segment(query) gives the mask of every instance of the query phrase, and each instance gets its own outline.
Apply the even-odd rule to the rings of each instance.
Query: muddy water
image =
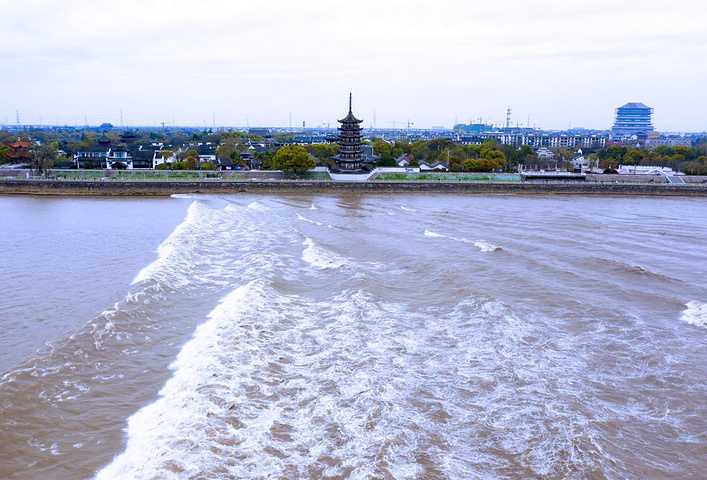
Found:
[[[680,478],[700,476],[707,468],[704,349],[707,345],[707,202],[703,199],[605,198],[429,195],[355,195],[271,196],[181,196],[158,200],[38,199],[0,198],[1,234],[3,294],[0,303],[0,478],[545,478]]]

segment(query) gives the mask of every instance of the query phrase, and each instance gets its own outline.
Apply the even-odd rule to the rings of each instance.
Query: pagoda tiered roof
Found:
[[[24,142],[18,137],[17,141],[10,144],[10,146],[14,149],[27,148],[31,145],[27,142]]]

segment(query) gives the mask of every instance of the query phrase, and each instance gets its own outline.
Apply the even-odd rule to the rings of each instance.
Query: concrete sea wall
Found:
[[[345,182],[325,181],[260,181],[256,180],[244,181],[205,180],[199,181],[169,181],[51,180],[0,180],[0,194],[72,195],[115,196],[165,196],[190,193],[204,194],[215,193],[221,194],[291,192],[351,192],[394,193],[398,192],[415,193],[438,193],[442,192],[474,194],[542,194],[596,195],[707,196],[707,185],[580,183],[502,183],[419,181],[410,182],[398,181]]]

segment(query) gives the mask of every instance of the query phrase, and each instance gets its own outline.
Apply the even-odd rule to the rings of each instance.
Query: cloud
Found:
[[[656,104],[656,123],[686,130],[705,129],[696,113],[682,114],[688,104],[696,111],[707,109],[707,100],[688,93],[707,72],[701,58],[706,54],[707,38],[703,21],[707,8],[701,3],[677,0],[670,3],[629,0],[620,3],[603,0],[572,2],[502,0],[480,4],[457,0],[442,3],[362,0],[354,4],[320,1],[250,3],[207,1],[72,1],[31,1],[0,4],[0,27],[11,41],[0,44],[0,58],[3,68],[0,87],[11,100],[0,107],[0,121],[20,108],[27,118],[82,117],[84,112],[114,122],[121,107],[128,107],[137,123],[150,121],[168,110],[199,123],[216,111],[221,119],[237,122],[259,117],[263,123],[288,123],[290,109],[310,124],[340,115],[341,98],[354,89],[360,114],[371,119],[375,110],[379,126],[410,117],[419,125],[452,124],[455,118],[504,118],[508,103],[514,103],[514,113],[525,122],[528,114],[542,120],[545,127],[565,127],[569,117],[590,127],[609,128],[615,107],[632,99]],[[677,91],[668,88],[671,75],[684,77],[685,86]],[[572,98],[580,98],[585,103],[572,105]]]

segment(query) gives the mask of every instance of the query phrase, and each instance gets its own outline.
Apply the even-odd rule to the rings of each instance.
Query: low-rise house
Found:
[[[144,149],[140,149],[131,151],[132,158],[133,168],[138,169],[150,169],[154,168],[154,161],[156,150],[152,149]]]
[[[207,163],[215,163],[217,159],[215,146],[207,143],[208,144],[200,144],[195,148],[199,156],[198,161],[200,164]]]
[[[74,156],[75,165],[77,169],[99,169],[106,168],[106,160],[111,147],[107,146],[95,146],[91,147],[80,147]]]
[[[170,150],[155,150],[153,157],[153,164],[152,169],[157,168],[157,165],[164,164],[169,164],[173,163],[177,161],[176,156],[174,152]],[[169,155],[165,157],[165,154],[162,152],[169,152]]]
[[[670,167],[649,166],[631,165],[633,166],[619,165],[616,171],[620,174],[652,175],[666,175],[671,176],[676,174]]]
[[[220,170],[233,170],[234,166],[233,162],[230,157],[219,157],[216,161],[216,167]]]
[[[587,171],[590,167],[589,163],[585,158],[581,149],[574,153],[572,161],[573,167],[573,173],[582,173]]]
[[[429,165],[431,166],[433,170],[438,171],[448,171],[448,167],[443,163],[440,161],[436,161]]]
[[[536,154],[539,160],[553,160],[555,156],[555,154],[546,147],[542,147],[537,150]]]
[[[447,171],[447,167],[442,163],[440,161],[436,161],[431,164],[427,162],[423,161],[419,163],[419,168],[420,172],[443,171]]]
[[[395,160],[396,164],[400,167],[404,168],[410,165],[412,158],[407,154],[403,154],[396,158]]]
[[[110,147],[106,156],[106,169],[119,169],[117,170],[133,169],[133,163],[132,156],[126,148],[118,146],[119,147]]]

